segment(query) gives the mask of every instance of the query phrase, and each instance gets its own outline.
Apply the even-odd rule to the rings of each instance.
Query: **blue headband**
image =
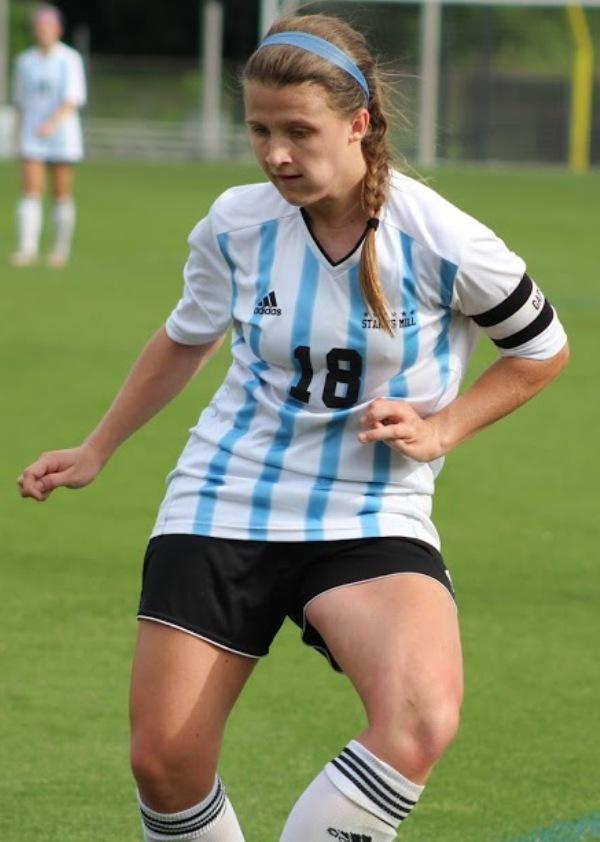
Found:
[[[295,31],[275,33],[267,37],[260,43],[257,49],[273,45],[284,45],[296,47],[317,55],[342,69],[356,80],[369,100],[370,96],[370,90],[365,76],[356,64],[347,54],[330,42],[324,39],[305,32]]]

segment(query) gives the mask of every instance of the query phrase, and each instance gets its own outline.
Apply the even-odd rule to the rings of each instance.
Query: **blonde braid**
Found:
[[[379,86],[376,82],[369,108],[371,120],[369,130],[362,144],[367,170],[363,181],[362,204],[368,219],[378,218],[380,211],[388,196],[391,162],[391,158],[386,139],[388,127],[387,119],[381,107],[381,98]],[[376,255],[376,226],[368,226],[361,257],[361,285],[364,298],[378,320],[389,334],[393,335],[387,303],[378,270]]]

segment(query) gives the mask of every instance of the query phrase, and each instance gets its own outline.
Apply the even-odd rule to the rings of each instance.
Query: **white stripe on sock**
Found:
[[[208,796],[197,804],[185,810],[174,813],[161,813],[150,808],[144,804],[138,792],[138,801],[141,813],[146,839],[158,842],[165,840],[191,840],[196,839],[209,830],[223,815],[226,805],[226,796],[220,780],[217,776],[214,786]]]
[[[326,766],[326,772],[334,784],[347,796],[384,821],[396,827],[407,817],[414,807],[424,788],[406,778],[386,763],[378,758],[361,744],[353,740],[340,754]]]
[[[69,255],[76,219],[76,210],[75,205],[72,199],[55,200],[53,217],[55,237],[53,249],[53,253],[65,256]]]

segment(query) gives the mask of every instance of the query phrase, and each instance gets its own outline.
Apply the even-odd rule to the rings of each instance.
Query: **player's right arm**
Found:
[[[92,482],[118,446],[155,415],[178,394],[221,344],[223,337],[203,344],[188,345],[173,341],[163,327],[154,334],[141,353],[108,411],[95,429],[78,448],[46,452],[24,470],[17,483],[22,497],[30,497],[42,503],[54,489],[59,487],[80,488]]]
[[[12,137],[12,147],[15,157],[18,156],[20,149],[21,129],[23,120],[24,98],[24,86],[23,61],[20,55],[16,57],[14,64],[12,91],[11,98],[14,109],[14,119]]]

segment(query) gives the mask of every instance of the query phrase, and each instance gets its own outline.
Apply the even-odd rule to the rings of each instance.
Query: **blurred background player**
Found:
[[[60,41],[63,25],[60,11],[52,5],[42,4],[35,7],[32,16],[32,30],[36,45],[16,57],[13,100],[18,113],[17,132],[17,148],[22,167],[23,193],[17,208],[18,249],[12,256],[13,266],[33,265],[38,259],[43,213],[42,203],[47,167],[50,172],[53,198],[54,243],[47,259],[48,266],[61,267],[68,263],[76,216],[75,205],[72,197],[73,165],[83,157],[82,131],[78,111],[86,102],[86,88],[83,62],[78,52]]]

